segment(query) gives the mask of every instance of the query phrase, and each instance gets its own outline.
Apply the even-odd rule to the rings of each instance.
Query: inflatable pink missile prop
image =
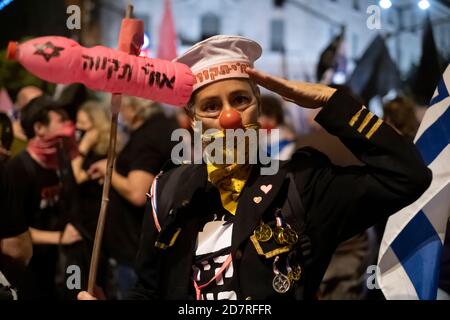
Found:
[[[134,54],[127,53],[101,46],[90,48],[83,47],[73,40],[64,37],[54,36],[48,36],[33,39],[21,44],[10,42],[8,46],[7,55],[9,59],[17,60],[31,73],[44,80],[55,83],[67,84],[74,83],[82,83],[92,90],[122,94],[140,97],[177,106],[184,106],[188,101],[192,92],[194,77],[189,67],[180,63],[132,55],[139,54],[139,43],[126,45],[126,41],[119,42],[119,48],[129,50]],[[126,27],[130,30],[130,23],[123,23]],[[121,32],[121,35],[129,35],[129,32]]]

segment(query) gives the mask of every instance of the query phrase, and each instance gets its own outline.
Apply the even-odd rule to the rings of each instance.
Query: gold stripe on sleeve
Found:
[[[349,123],[349,124],[352,128],[358,120],[362,112],[365,108],[364,105],[351,119]]]
[[[366,134],[366,138],[369,139],[373,136],[373,135],[379,128],[383,122],[383,120],[382,119],[378,119],[378,120],[372,127],[370,131]]]
[[[359,133],[363,133],[362,132],[367,125],[368,125],[370,121],[373,117],[374,115],[373,113],[369,112],[366,116],[362,123],[357,130]]]

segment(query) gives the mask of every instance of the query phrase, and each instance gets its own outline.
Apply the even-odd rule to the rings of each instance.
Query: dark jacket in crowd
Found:
[[[428,187],[431,181],[431,172],[425,165],[414,145],[398,134],[388,125],[341,91],[337,91],[316,118],[326,130],[340,139],[365,166],[340,167],[333,165],[325,155],[311,148],[302,148],[295,153],[290,161],[280,162],[280,170],[274,175],[260,175],[260,165],[254,165],[245,187],[240,196],[235,217],[231,248],[233,269],[238,281],[238,299],[315,299],[318,288],[334,251],[339,243],[361,232],[416,200]],[[130,298],[137,299],[195,299],[192,271],[197,237],[203,216],[209,210],[205,205],[205,191],[207,180],[206,165],[184,165],[168,171],[159,177],[156,194],[157,204],[157,220],[161,226],[161,232],[157,230],[150,205],[146,210],[137,262],[139,281]],[[296,197],[301,203],[286,220],[300,233],[300,241],[289,249],[297,251],[302,269],[301,279],[286,293],[280,294],[273,289],[273,262],[277,254],[268,258],[256,246],[251,237],[261,222],[274,225],[275,213],[288,197],[291,180],[295,183]],[[267,194],[260,191],[263,185],[272,187]],[[254,201],[256,197],[262,197],[261,202]],[[287,255],[284,251],[278,255]]]
[[[166,117],[163,113],[158,113],[153,115],[148,119],[136,130],[131,133],[129,140],[117,157],[115,164],[115,170],[121,175],[126,177],[131,171],[136,170],[143,171],[156,176],[160,171],[161,167],[170,159],[171,151],[175,144],[170,138],[172,133],[177,127],[175,121]],[[112,187],[110,195],[110,200],[108,210],[108,218],[105,223],[104,248],[107,255],[115,259],[120,264],[132,267],[134,263],[139,244],[139,237],[145,209],[145,205],[137,207],[131,203],[121,195]]]

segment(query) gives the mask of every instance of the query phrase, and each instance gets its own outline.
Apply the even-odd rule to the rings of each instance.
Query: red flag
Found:
[[[10,116],[13,114],[13,103],[10,98],[6,90],[7,89],[1,88],[0,91],[0,112],[4,112]]]
[[[165,0],[164,7],[164,11],[162,19],[160,26],[158,44],[157,58],[168,60],[172,60],[177,57],[176,40],[176,35],[174,21],[173,17],[172,12],[171,0]]]

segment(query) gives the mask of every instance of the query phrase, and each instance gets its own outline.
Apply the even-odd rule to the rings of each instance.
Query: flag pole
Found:
[[[107,210],[109,202],[109,195],[111,184],[111,180],[115,158],[118,122],[118,116],[120,109],[122,95],[113,93],[111,99],[111,124],[109,145],[107,155],[107,169],[104,182],[102,194],[102,201],[97,226],[91,258],[88,282],[88,293],[94,296],[94,291],[96,282],[100,252],[102,241]],[[126,10],[125,18],[132,18],[133,14],[133,6],[128,3]]]

